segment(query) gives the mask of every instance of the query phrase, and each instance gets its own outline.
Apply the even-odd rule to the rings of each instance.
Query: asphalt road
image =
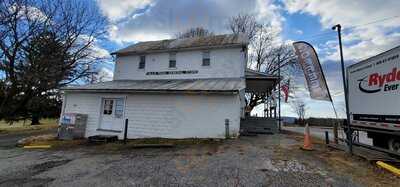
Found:
[[[310,132],[312,136],[325,140],[325,131],[328,131],[329,135],[329,140],[332,141],[333,141],[334,138],[333,133],[333,128],[327,127],[310,127]],[[372,145],[372,139],[371,139],[367,137],[367,133],[363,132],[360,132],[359,135],[359,139],[360,143],[363,143],[368,145]],[[294,126],[283,126],[282,129],[294,132],[300,133],[304,133],[304,127]],[[338,133],[339,138],[345,139],[345,134],[343,130],[339,130]]]

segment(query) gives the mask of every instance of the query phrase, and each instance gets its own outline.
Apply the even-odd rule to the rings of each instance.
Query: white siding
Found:
[[[184,51],[176,53],[176,68],[169,68],[169,53],[162,53],[146,54],[146,64],[145,69],[138,69],[139,61],[139,56],[137,55],[117,57],[114,73],[114,80],[132,80],[155,79],[185,79],[208,78],[231,78],[244,77],[245,60],[246,52],[242,52],[242,48],[230,48],[226,49],[218,49],[210,50],[210,54],[211,66],[202,66],[202,51]],[[198,70],[198,74],[187,74],[165,75],[146,75],[146,72],[173,71],[181,71],[184,70]]]
[[[68,93],[64,95],[64,100],[63,104],[65,107],[62,113],[79,113],[88,115],[87,125],[85,135],[85,137],[91,136],[96,134],[97,132],[96,130],[100,127],[99,122],[100,124],[101,102],[101,98],[106,97],[110,98],[111,97],[124,97],[124,95],[110,94],[104,94],[74,93]],[[102,134],[114,134],[109,132],[102,132]],[[120,138],[124,137],[121,134],[119,137]]]
[[[225,134],[225,127],[224,120],[229,118],[230,124],[230,135],[238,135],[240,124],[240,102],[239,95],[187,95],[165,94],[128,94],[127,98],[124,118],[129,118],[129,123],[128,138],[160,137],[167,138],[224,138]],[[104,97],[122,96],[124,95],[100,94],[96,94],[71,93],[64,95],[66,96],[64,113],[79,113],[88,114],[88,121],[86,133],[86,137],[99,134],[113,134],[118,135],[121,140],[123,137],[123,131],[120,133],[97,131],[99,124],[101,98]]]
[[[65,105],[65,107],[63,113],[76,113],[87,114],[88,116],[87,125],[86,129],[85,136],[86,137],[93,133],[92,131],[98,128],[100,112],[100,101],[98,96],[94,94],[80,94],[72,93],[70,94],[64,94],[64,100],[63,105]]]

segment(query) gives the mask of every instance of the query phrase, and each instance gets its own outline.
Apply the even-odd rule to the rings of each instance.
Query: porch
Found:
[[[263,134],[273,134],[279,132],[279,119],[280,117],[277,111],[277,106],[272,102],[264,98],[262,102],[263,108],[263,116],[251,116],[249,110],[245,110],[245,114],[240,123],[240,130],[242,135]],[[245,73],[246,82],[246,86],[245,93],[252,93],[260,95],[270,96],[272,92],[275,88],[279,80],[279,77],[273,76],[247,69]]]

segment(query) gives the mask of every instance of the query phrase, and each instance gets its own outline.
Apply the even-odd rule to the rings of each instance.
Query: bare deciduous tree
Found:
[[[304,121],[307,108],[306,104],[301,98],[297,97],[292,101],[291,100],[290,105],[294,113],[295,112],[297,114],[298,118],[300,124],[303,124]]]
[[[1,93],[0,98],[0,119],[5,119],[9,121],[31,118],[33,124],[37,123],[43,109],[37,103],[56,96],[48,95],[58,88],[86,77],[90,75],[90,66],[100,59],[93,56],[91,51],[94,41],[105,34],[106,19],[100,14],[96,7],[85,1],[41,0],[2,0],[0,4],[0,74],[4,75],[0,80]]]
[[[246,14],[237,14],[239,15],[233,17],[229,19],[229,23],[228,26],[231,31],[235,34],[242,34],[246,35],[249,40],[249,41],[253,41],[253,39],[257,33],[258,29],[259,29],[260,25],[256,20],[255,16],[254,15]]]
[[[253,70],[271,75],[277,75],[280,68],[282,80],[284,84],[294,74],[291,72],[296,70],[295,58],[295,54],[291,47],[285,44],[278,44],[278,35],[270,25],[262,24],[258,22],[254,16],[246,14],[240,14],[230,19],[229,27],[234,34],[245,34],[249,39],[249,56],[247,64],[247,67]],[[271,96],[264,93],[246,93],[246,104],[248,108],[252,109],[263,102],[265,98]]]
[[[196,28],[191,28],[183,32],[180,32],[176,34],[176,38],[182,39],[183,38],[189,38],[200,37],[209,36],[213,35],[213,33],[206,29],[202,27],[194,27]]]

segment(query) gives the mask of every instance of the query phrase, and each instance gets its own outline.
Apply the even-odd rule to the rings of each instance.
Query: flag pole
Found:
[[[335,115],[336,119],[338,119],[338,115],[336,109],[334,105],[333,100],[331,102]]]
[[[338,117],[336,109],[333,102],[325,76],[321,65],[319,61],[318,56],[315,50],[312,45],[304,41],[300,41],[298,42],[294,42],[293,44],[301,66],[302,66],[304,74],[306,78],[307,84],[309,88],[311,98],[314,98],[320,100],[330,101],[332,105],[336,118]],[[319,75],[318,79],[319,86],[321,90],[313,89],[310,85],[312,85],[316,82],[315,77]],[[337,128],[334,129],[335,137],[337,137],[335,132],[337,132]],[[326,91],[326,95],[320,90]],[[310,76],[314,77],[312,81]],[[308,68],[313,67],[315,68]]]
[[[339,44],[340,55],[341,65],[342,74],[343,84],[345,99],[347,124],[347,132],[346,130],[347,136],[347,142],[349,149],[349,153],[351,154],[353,153],[352,146],[353,142],[352,141],[352,134],[350,124],[350,118],[348,102],[348,87],[346,83],[345,71],[344,64],[343,51],[342,47],[341,34],[341,26],[342,25],[338,24],[334,26],[333,25],[332,30],[336,30],[337,29]]]
[[[323,71],[320,63],[318,63],[321,70],[322,77],[326,85],[327,90],[330,101],[335,115],[336,119],[338,119],[338,115],[335,107],[334,104],[332,97],[332,95],[330,93],[329,87],[327,83],[326,78]],[[333,127],[334,141],[337,145],[338,141],[338,129],[337,125],[338,126],[336,122],[335,122]]]
[[[281,70],[280,57],[278,54],[278,74],[279,78],[278,87],[278,107],[279,105],[278,114],[278,128],[280,133],[281,129]]]
[[[337,144],[338,144],[338,121],[335,121],[334,124],[333,129],[334,139],[334,143]],[[336,120],[338,119],[338,115],[332,99],[331,97],[331,103],[335,114]]]

